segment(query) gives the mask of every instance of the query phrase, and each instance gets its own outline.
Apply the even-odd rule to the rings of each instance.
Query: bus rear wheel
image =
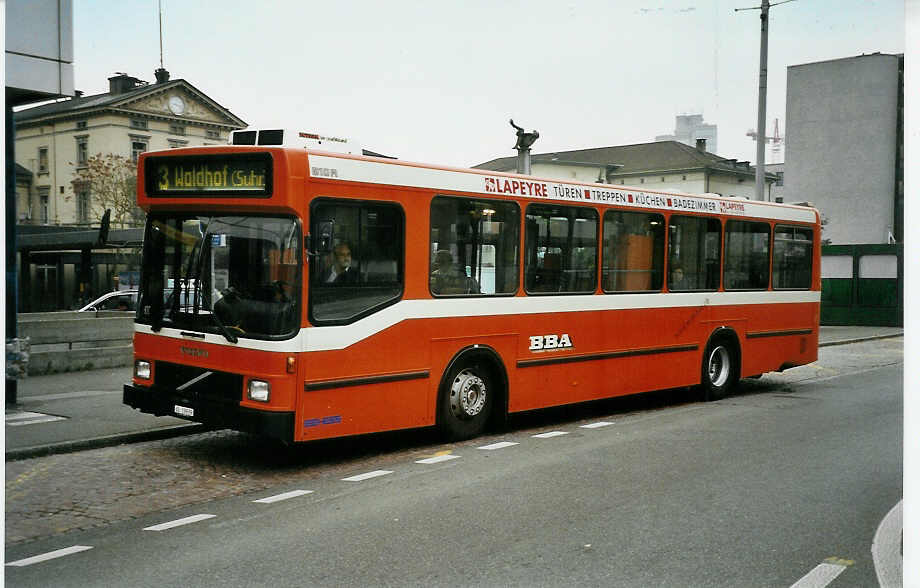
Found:
[[[468,439],[477,436],[483,432],[491,414],[493,399],[496,393],[494,377],[488,365],[480,361],[460,361],[451,368],[442,386],[439,404],[439,427],[450,440]]]
[[[740,364],[736,347],[725,338],[719,338],[711,341],[707,346],[702,358],[701,381],[704,399],[708,401],[725,398],[737,384],[739,378]]]

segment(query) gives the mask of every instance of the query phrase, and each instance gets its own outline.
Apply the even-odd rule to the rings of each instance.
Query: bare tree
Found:
[[[97,154],[87,159],[85,165],[77,168],[72,183],[75,195],[85,191],[89,193],[88,210],[84,213],[92,220],[99,221],[107,208],[111,210],[111,223],[114,228],[125,228],[143,226],[145,213],[136,206],[136,191],[137,173],[136,164],[125,156],[110,154]]]

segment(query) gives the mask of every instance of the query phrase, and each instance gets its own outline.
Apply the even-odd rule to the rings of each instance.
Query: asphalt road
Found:
[[[176,508],[140,511],[131,519],[6,546],[6,581],[17,586],[411,585],[492,586],[791,586],[804,578],[831,577],[833,587],[878,585],[872,547],[884,518],[901,501],[902,377],[901,339],[823,348],[818,364],[743,382],[740,394],[708,405],[685,399],[674,392],[516,418],[508,432],[458,444],[433,444],[427,438],[386,436],[321,446],[285,457],[269,457],[272,481],[223,499],[201,499],[208,494],[176,487]],[[117,461],[119,452],[151,451],[159,468],[193,468],[201,457],[173,440],[99,450]],[[69,455],[18,462],[15,479],[7,466],[7,500],[49,471]],[[232,441],[211,436],[193,442],[218,452],[238,450]],[[112,485],[102,474],[90,483],[102,492]],[[26,558],[49,554],[62,556],[33,563]],[[330,450],[332,457],[316,458],[318,449]],[[144,494],[143,479],[134,493]]]

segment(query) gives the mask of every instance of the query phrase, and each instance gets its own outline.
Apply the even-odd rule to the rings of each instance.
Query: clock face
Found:
[[[177,115],[182,115],[185,111],[185,104],[181,97],[177,96],[171,96],[168,101],[168,106],[171,112]]]

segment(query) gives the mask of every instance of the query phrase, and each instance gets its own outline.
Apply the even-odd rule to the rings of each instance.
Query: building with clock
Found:
[[[78,171],[94,155],[115,154],[136,161],[139,154],[146,151],[191,146],[225,144],[231,130],[246,128],[246,123],[184,79],[169,80],[169,72],[162,68],[155,71],[156,81],[151,84],[121,72],[109,78],[109,92],[85,97],[78,91],[75,97],[15,112],[15,150],[19,173],[32,172],[31,182],[22,182],[29,189],[17,190],[18,225],[90,226],[98,225],[102,210],[94,205],[91,191],[73,183]]]

